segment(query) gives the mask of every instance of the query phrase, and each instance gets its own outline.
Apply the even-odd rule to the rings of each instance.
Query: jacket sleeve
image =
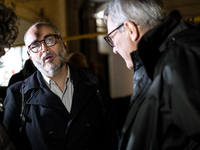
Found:
[[[21,126],[20,114],[21,108],[21,99],[20,88],[21,82],[18,82],[7,89],[7,92],[6,97],[3,104],[5,109],[4,114],[3,124],[5,127],[11,139],[11,140],[16,147],[17,148],[19,148],[21,142],[20,138],[19,129]]]
[[[2,125],[1,123],[0,125],[0,149],[3,150],[16,150],[14,146],[10,140],[10,139],[5,129]]]
[[[198,41],[194,42],[195,41],[188,41],[185,43],[193,43],[191,44],[186,44],[185,45],[183,41],[179,43],[172,45],[171,49],[168,55],[165,60],[165,61],[169,62],[164,66],[164,71],[163,75],[165,80],[164,83],[167,87],[169,93],[165,96],[169,96],[168,98],[172,112],[172,119],[175,124],[188,136],[200,143],[200,71],[199,67],[200,61],[200,53],[198,48],[200,45]]]
[[[100,79],[100,89],[102,93],[103,102],[105,105],[105,128],[106,132],[104,140],[103,149],[104,150],[117,150],[118,145],[117,124],[117,118],[116,111],[113,104],[110,96],[108,92],[108,90],[105,83],[104,83],[103,79]]]

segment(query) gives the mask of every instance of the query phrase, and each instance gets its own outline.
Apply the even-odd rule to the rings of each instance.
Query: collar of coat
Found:
[[[191,27],[194,27],[194,25],[188,22],[177,20],[173,19],[170,15],[163,19],[161,23],[156,26],[152,29],[147,32],[142,38],[138,44],[138,50],[134,52],[131,54],[133,61],[134,66],[139,66],[136,69],[143,65],[146,69],[148,75],[152,80],[153,78],[154,68],[159,59],[163,53],[167,48],[169,42],[174,40],[173,39],[174,35],[175,35],[181,31]],[[140,59],[134,60],[134,56],[137,57],[139,56]],[[137,61],[140,60],[141,58],[141,62],[139,61]],[[138,64],[138,62],[140,62],[139,65]]]
[[[31,94],[30,98],[27,100],[27,104],[37,105],[41,105],[47,107],[58,109],[62,111],[66,111],[66,109],[62,103],[61,101],[54,101],[59,98],[58,97],[57,95],[52,92],[51,91],[46,84],[40,72],[36,71],[34,74],[29,77],[25,86],[24,91],[25,93],[30,90],[32,91]],[[91,97],[92,95],[96,93],[96,92],[99,87],[91,82],[91,81],[87,76],[87,70],[83,71],[79,70],[72,66],[73,65],[68,64],[70,69],[72,81],[73,81],[74,89],[73,102],[74,108],[73,106],[71,112],[73,112],[74,116],[79,112]]]

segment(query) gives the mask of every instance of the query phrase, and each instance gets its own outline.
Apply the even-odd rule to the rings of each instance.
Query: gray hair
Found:
[[[104,21],[107,25],[107,16],[108,18],[108,15],[111,20],[112,24],[117,26],[128,20],[133,22],[141,27],[141,29],[147,31],[152,28],[159,23],[164,18],[165,14],[162,3],[158,0],[111,0],[104,10]]]
[[[53,28],[55,31],[57,35],[61,35],[59,29],[58,30],[57,26],[50,22],[40,21],[38,21],[35,23],[30,27],[29,28],[26,32],[24,36],[24,41],[25,43],[26,35],[27,33],[32,26],[46,25],[47,25]],[[61,38],[62,38],[62,37],[61,36]]]

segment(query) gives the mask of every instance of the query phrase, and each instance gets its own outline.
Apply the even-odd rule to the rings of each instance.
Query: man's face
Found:
[[[32,60],[34,64],[37,68],[39,70],[43,73],[48,76],[52,76],[57,73],[59,72],[59,71],[63,66],[66,62],[66,43],[63,42],[63,41],[56,37],[56,44],[50,47],[46,46],[44,42],[45,41],[42,41],[41,49],[39,52],[35,53],[31,51],[29,51],[30,55],[30,59]],[[51,27],[47,25],[35,25],[30,28],[27,33],[26,36],[25,40],[26,46],[28,46],[33,43],[37,41],[39,41],[44,40],[46,36],[51,35],[55,35],[56,33],[56,31]]]
[[[110,36],[111,37],[114,44],[113,51],[113,53],[117,54],[121,54],[120,55],[124,60],[128,69],[133,69],[133,64],[130,54],[134,49],[134,45],[135,46],[131,39],[129,35],[126,31],[125,24],[122,28],[121,26],[122,29],[124,26],[124,30],[123,32],[119,32],[119,30],[114,31]],[[110,17],[108,17],[107,24],[108,33],[112,32],[116,27],[115,25],[114,27],[111,21]]]

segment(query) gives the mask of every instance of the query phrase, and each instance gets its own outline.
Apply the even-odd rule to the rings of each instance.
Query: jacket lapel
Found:
[[[40,105],[45,107],[54,108],[52,109],[57,109],[64,112],[67,111],[67,110],[58,96],[52,92],[48,89],[43,89],[41,88],[39,89],[31,96],[27,102],[28,104],[35,105]]]
[[[40,105],[46,107],[57,109],[63,111],[63,112],[67,111],[67,110],[58,96],[52,92],[51,91],[48,87],[44,81],[42,76],[40,72],[38,70],[35,75],[30,76],[30,78],[27,82],[25,86],[25,93],[29,90],[33,90],[33,91],[30,97],[27,102],[27,104],[36,105]]]
[[[35,105],[40,105],[60,110],[65,112],[67,110],[58,96],[52,92],[51,91],[47,86],[43,79],[43,78],[40,72],[38,70],[37,72],[33,77],[32,75],[28,81],[27,80],[27,84],[25,87],[25,93],[29,90],[34,90],[34,95],[33,93],[26,103],[30,104]],[[81,78],[79,73],[78,70],[69,64],[67,65],[69,65],[72,79],[74,88],[74,92],[72,102],[72,106],[70,114],[71,118],[75,118],[75,117],[84,107],[92,96],[93,95],[94,95],[97,89],[97,87],[93,86],[90,81],[86,81]]]
[[[74,93],[72,105],[71,114],[70,112],[71,118],[75,118],[75,117],[87,103],[92,96],[93,95],[95,94],[96,90],[94,87],[88,84],[83,81],[79,81],[79,83],[74,85]]]
[[[95,93],[97,89],[97,87],[90,83],[92,82],[87,79],[82,79],[86,77],[82,77],[85,73],[80,72],[75,68],[72,65],[68,64],[70,68],[72,80],[73,80],[74,90],[74,92],[72,104],[72,108],[70,114],[70,115],[72,119],[75,118],[78,113],[80,113],[81,109],[85,108],[84,107],[90,99]]]

